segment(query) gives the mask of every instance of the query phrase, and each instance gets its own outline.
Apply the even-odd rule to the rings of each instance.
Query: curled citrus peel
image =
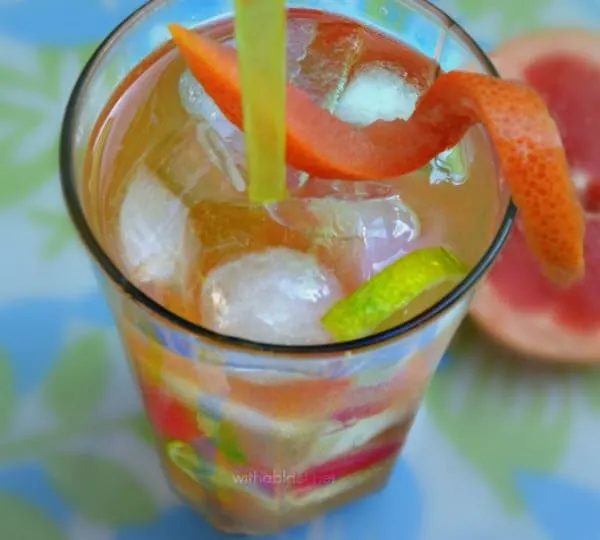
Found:
[[[288,83],[286,113],[286,157],[289,165],[319,177],[352,180],[369,180],[396,177],[422,167],[442,151],[458,144],[469,128],[478,123],[485,125],[497,153],[499,168],[512,193],[515,204],[520,209],[526,238],[532,252],[540,262],[547,277],[556,283],[569,284],[582,278],[584,270],[583,245],[584,226],[583,213],[569,177],[569,169],[558,130],[544,103],[535,91],[517,82],[505,81],[481,74],[454,71],[441,74],[421,97],[413,114],[408,120],[380,121],[363,128],[353,127],[315,104],[299,89]],[[184,57],[192,73],[230,121],[239,127],[243,127],[241,91],[235,50],[177,25],[170,25],[170,30],[175,43]]]

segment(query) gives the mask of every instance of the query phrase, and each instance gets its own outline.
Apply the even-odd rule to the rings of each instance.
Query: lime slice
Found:
[[[192,479],[197,480],[197,474],[202,466],[201,462],[193,448],[189,445],[179,441],[170,441],[167,446],[167,453],[171,461],[182,471]]]
[[[327,330],[339,341],[346,341],[362,337],[371,332],[397,311],[405,307],[418,296],[430,289],[448,281],[454,282],[463,279],[469,269],[453,254],[443,247],[433,247],[414,251],[393,263],[364,284],[352,294],[333,305],[323,317],[322,321]]]

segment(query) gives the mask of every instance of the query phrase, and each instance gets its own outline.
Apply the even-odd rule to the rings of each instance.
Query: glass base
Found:
[[[281,498],[261,497],[242,489],[219,492],[218,501],[200,490],[195,482],[188,478],[182,480],[179,470],[174,475],[171,467],[166,466],[169,483],[174,493],[195,510],[217,530],[229,534],[241,534],[249,536],[261,536],[279,533],[295,526],[309,522],[322,515],[382,490],[386,487],[394,468],[396,461],[395,457],[381,464],[314,490],[302,496],[290,498],[288,494],[282,494]]]

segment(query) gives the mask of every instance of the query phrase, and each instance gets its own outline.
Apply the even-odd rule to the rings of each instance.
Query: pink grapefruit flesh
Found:
[[[503,78],[522,80],[535,89],[542,97],[556,121],[568,158],[572,180],[585,211],[586,229],[584,244],[585,274],[582,280],[566,289],[555,286],[543,276],[526,244],[521,223],[517,222],[501,255],[477,293],[471,307],[471,313],[476,321],[495,338],[532,358],[557,362],[600,363],[600,152],[597,147],[600,136],[600,34],[578,29],[555,29],[530,34],[508,42],[492,54],[492,59]]]

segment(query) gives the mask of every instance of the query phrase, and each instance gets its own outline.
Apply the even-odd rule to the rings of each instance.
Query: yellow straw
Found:
[[[244,123],[248,168],[250,201],[258,203],[269,203],[276,202],[286,197],[285,150],[285,105],[286,83],[286,23],[285,0],[235,0],[235,14],[236,36],[242,92]]]

